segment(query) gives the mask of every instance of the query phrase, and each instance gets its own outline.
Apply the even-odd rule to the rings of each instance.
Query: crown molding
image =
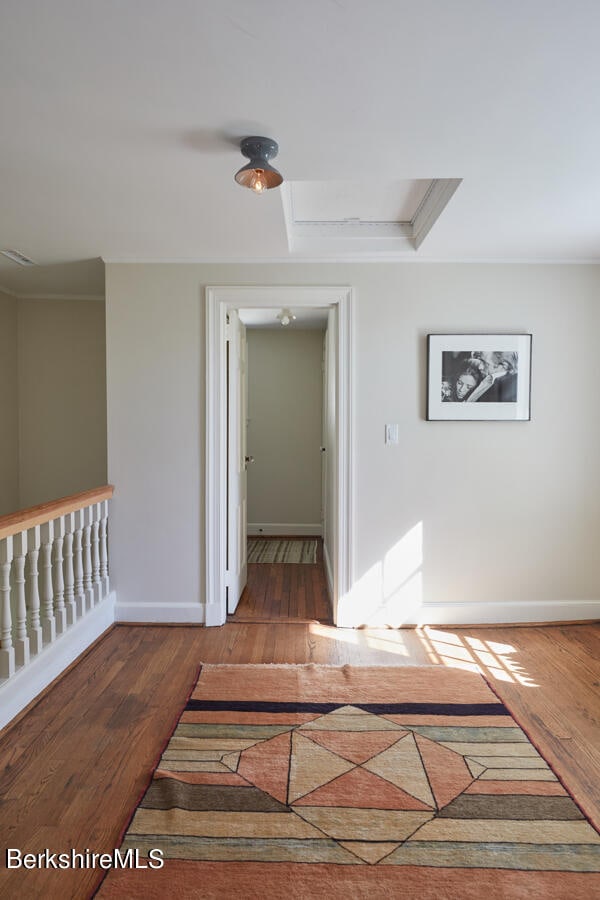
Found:
[[[55,294],[47,293],[33,293],[31,294],[24,294],[18,295],[18,299],[41,300],[66,300],[89,301],[105,301],[105,294],[77,294],[59,293]]]
[[[427,235],[462,182],[462,178],[456,179],[434,179],[427,193],[414,216],[411,223],[412,229],[412,242],[415,250],[418,250]]]
[[[253,265],[349,264],[358,265],[365,263],[414,264],[473,265],[600,265],[600,258],[562,258],[552,259],[540,257],[511,258],[441,257],[417,257],[415,253],[408,256],[398,253],[382,252],[377,254],[371,253],[358,257],[356,253],[346,255],[269,257],[251,258],[235,257],[155,258],[151,259],[134,257],[128,258],[107,258],[102,260],[107,264],[118,265]]]
[[[0,292],[4,293],[18,300],[71,300],[92,301],[105,300],[105,294],[80,294],[58,293],[46,293],[42,292],[36,293],[22,293],[5,287],[0,284]]]

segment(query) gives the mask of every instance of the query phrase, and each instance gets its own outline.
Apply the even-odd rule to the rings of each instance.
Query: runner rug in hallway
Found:
[[[444,667],[367,667],[206,665],[123,838],[122,850],[138,850],[144,856],[164,854],[164,867],[110,871],[98,894],[103,898],[303,898],[361,898],[404,897],[416,900],[589,898],[600,895],[600,836],[500,700],[478,674]]]
[[[261,539],[248,539],[248,563],[300,563],[315,564],[317,560],[317,541],[300,539]]]

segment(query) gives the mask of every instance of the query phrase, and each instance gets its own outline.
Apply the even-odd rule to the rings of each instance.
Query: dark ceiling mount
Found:
[[[275,168],[271,166],[269,160],[277,156],[278,150],[277,142],[269,138],[257,136],[243,138],[240,144],[241,153],[251,161],[236,173],[235,178],[237,183],[254,191],[259,194],[265,190],[277,187],[283,182],[283,177]]]

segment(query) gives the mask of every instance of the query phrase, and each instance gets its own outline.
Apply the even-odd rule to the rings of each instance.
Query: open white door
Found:
[[[322,362],[322,404],[321,445],[320,449],[321,455],[321,519],[322,535],[324,540],[327,533],[328,504],[327,489],[328,482],[327,463],[327,453],[328,435],[327,431],[328,419],[328,379],[327,356],[327,345],[328,339],[326,330],[323,334]]]
[[[329,310],[327,329],[325,333],[323,384],[323,444],[326,449],[323,454],[323,556],[328,587],[335,615],[335,562],[337,555],[342,523],[339,515],[335,513],[338,502],[338,475],[339,457],[337,411],[338,397],[337,378],[336,374],[338,365],[336,336],[338,328],[338,312],[336,307]]]
[[[352,288],[345,286],[206,286],[206,518],[205,527],[206,541],[205,622],[209,627],[225,624],[228,609],[234,609],[246,579],[246,551],[245,468],[243,464],[245,429],[241,427],[242,411],[236,419],[239,435],[237,448],[230,464],[227,448],[229,443],[228,422],[234,422],[227,410],[229,362],[225,357],[227,320],[230,316],[232,338],[240,343],[239,319],[234,310],[265,308],[279,310],[285,307],[333,307],[329,322],[328,367],[329,426],[327,440],[325,480],[328,485],[325,512],[325,526],[330,538],[324,543],[333,603],[334,623],[345,625],[349,620],[343,604],[353,585],[353,495],[352,306]],[[239,368],[231,383],[234,393],[241,398]],[[236,506],[229,497],[232,485],[238,493]],[[232,477],[233,459],[236,459],[238,481]],[[230,359],[240,359],[236,348]],[[226,601],[226,589],[232,600],[231,606]]]
[[[247,478],[246,439],[247,413],[246,330],[236,310],[230,309],[228,315],[227,340],[228,426],[228,455],[227,546],[226,585],[228,614],[234,613],[247,581]]]

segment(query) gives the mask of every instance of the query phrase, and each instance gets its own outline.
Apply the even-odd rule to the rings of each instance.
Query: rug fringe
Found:
[[[200,663],[201,668],[248,668],[263,669],[268,668],[295,669],[314,669],[318,668],[331,669],[353,669],[382,668],[397,669],[404,672],[406,671],[439,670],[440,666],[435,664],[419,665],[404,665],[400,666],[387,663],[370,663],[363,665],[344,663],[336,664],[326,663],[235,663]],[[482,673],[471,672],[471,674],[477,675]]]

